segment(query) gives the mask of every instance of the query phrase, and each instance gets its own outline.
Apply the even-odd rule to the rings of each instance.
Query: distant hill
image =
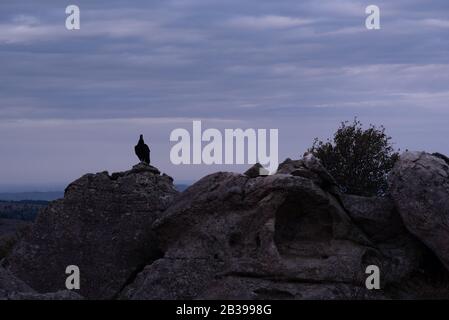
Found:
[[[176,184],[175,187],[178,191],[182,192],[190,186],[186,184]]]
[[[0,200],[7,201],[20,201],[24,200],[41,201],[52,201],[58,199],[63,198],[64,192],[62,191],[57,191],[53,192],[31,192],[9,193],[0,193]]]

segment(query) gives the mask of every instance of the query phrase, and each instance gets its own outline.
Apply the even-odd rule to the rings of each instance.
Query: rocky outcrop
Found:
[[[376,264],[382,269],[382,288],[386,288],[407,278],[418,266],[422,252],[419,244],[405,235],[405,228],[391,230],[392,234],[374,239],[368,235],[394,219],[390,212],[378,219],[374,216],[375,208],[355,211],[354,201],[350,207],[355,213],[351,216],[334,194],[323,190],[322,186],[334,186],[332,180],[316,162],[313,171],[304,164],[311,159],[298,161],[288,160],[281,165],[277,175],[265,177],[251,177],[230,173],[219,173],[207,176],[185,191],[160,219],[154,222],[154,229],[164,256],[147,267],[121,294],[121,299],[360,299],[376,299],[389,297],[388,290],[373,291],[367,290],[364,284],[366,277],[365,270],[368,265]],[[356,222],[362,222],[362,211],[370,222],[365,231]]]
[[[70,265],[79,266],[81,277],[81,294],[87,298],[104,299],[113,298],[143,267],[159,257],[153,238],[152,224],[171,203],[177,194],[170,177],[166,175],[161,175],[157,169],[149,165],[139,164],[129,171],[110,175],[106,172],[95,174],[87,174],[69,185],[66,189],[64,199],[53,202],[38,217],[30,233],[23,238],[8,257],[5,264],[11,272],[39,292],[54,292],[65,289],[66,267]]]
[[[173,179],[151,166],[141,164],[128,171],[110,175],[106,172],[86,175],[68,186],[64,199],[54,202],[40,214],[34,226],[26,233],[3,262],[4,269],[0,269],[0,299],[82,299],[80,295],[65,290],[65,270],[68,265],[79,266],[81,274],[81,295],[89,299],[392,299],[449,298],[449,273],[440,261],[448,262],[447,198],[449,165],[443,157],[419,153],[406,153],[401,157],[390,177],[391,195],[370,198],[342,194],[337,184],[318,159],[309,154],[299,160],[288,159],[281,164],[275,175],[261,176],[260,165],[255,165],[243,174],[220,172],[205,177],[180,194],[174,188]],[[371,264],[380,268],[381,290],[368,290],[365,285],[366,269]]]
[[[14,246],[23,232],[25,232],[31,224],[25,221],[13,219],[0,219],[0,260],[6,256],[7,256]]]
[[[396,206],[408,230],[425,244],[436,254],[449,271],[449,163],[440,155],[435,156],[422,152],[405,152],[396,164],[390,176],[390,190]]]

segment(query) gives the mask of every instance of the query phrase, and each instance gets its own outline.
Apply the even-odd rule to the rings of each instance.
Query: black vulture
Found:
[[[148,145],[145,144],[143,137],[143,135],[140,135],[140,138],[138,143],[135,147],[135,152],[140,161],[146,163],[146,164],[150,164],[150,150],[148,146]]]

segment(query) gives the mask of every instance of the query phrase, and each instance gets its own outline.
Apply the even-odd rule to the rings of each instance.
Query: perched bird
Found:
[[[146,164],[150,164],[150,150],[148,146],[148,145],[145,144],[143,137],[143,135],[140,135],[140,138],[138,143],[135,147],[135,152],[140,161],[146,163]]]

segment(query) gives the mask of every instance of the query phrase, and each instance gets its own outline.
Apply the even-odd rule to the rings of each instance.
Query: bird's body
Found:
[[[140,135],[140,138],[138,143],[135,147],[135,152],[140,161],[146,163],[146,164],[150,164],[150,150],[148,146],[148,145],[145,144],[143,137],[143,135]]]

